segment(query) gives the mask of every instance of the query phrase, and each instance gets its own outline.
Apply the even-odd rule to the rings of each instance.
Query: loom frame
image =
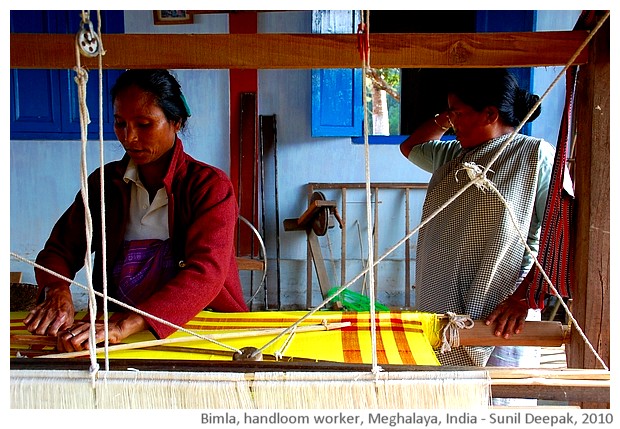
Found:
[[[573,306],[573,312],[577,320],[584,321],[584,330],[605,362],[610,363],[609,243],[610,207],[609,196],[610,98],[609,83],[610,25],[608,19],[592,42],[576,61],[581,66],[577,92],[577,133],[580,137],[576,143],[581,162],[575,162],[577,213],[576,277]],[[223,68],[246,69],[273,68],[283,69],[316,68],[358,68],[357,38],[353,35],[293,35],[287,34],[217,35],[165,34],[148,36],[123,34],[105,36],[107,53],[104,59],[104,68]],[[373,48],[373,65],[380,67],[517,67],[551,65],[562,65],[586,36],[592,24],[578,23],[578,29],[568,32],[461,34],[406,34],[397,36],[376,34],[370,35],[370,43]],[[73,36],[49,34],[10,34],[10,68],[48,68],[70,69],[74,66]],[[572,335],[567,348],[568,366],[574,368],[595,368],[598,364],[577,335]],[[606,402],[587,397],[576,399],[586,408],[609,408],[609,395]],[[197,54],[206,42],[211,47],[216,46],[209,58]],[[11,369],[24,369],[23,364],[12,358]],[[96,59],[84,59],[85,67],[96,67]],[[605,11],[591,11],[599,20]],[[171,364],[170,371],[179,368],[179,362]],[[148,54],[155,51],[160,52],[158,57]],[[299,55],[299,47],[303,47],[304,55]],[[509,395],[513,397],[518,393],[511,390]],[[590,225],[597,225],[596,231]]]

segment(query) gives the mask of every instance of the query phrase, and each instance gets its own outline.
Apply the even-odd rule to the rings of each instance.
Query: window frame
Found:
[[[364,144],[363,129],[363,113],[361,96],[363,83],[360,69],[349,69],[357,72],[352,79],[353,83],[349,86],[345,85],[345,89],[328,86],[329,79],[324,76],[333,69],[324,69],[320,70],[312,70],[312,137],[351,137],[352,144]],[[536,10],[499,10],[485,11],[476,11],[476,20],[475,24],[476,32],[493,32],[534,31],[536,23]],[[383,144],[392,145],[401,143],[409,136],[401,134],[388,136],[368,135],[368,144]],[[527,68],[510,69],[516,76],[521,86],[531,91],[532,83],[532,68]],[[321,25],[321,11],[313,11],[313,33],[329,32]],[[333,118],[338,122],[350,120],[346,127],[342,126],[338,129],[326,126],[320,122],[320,118]],[[338,94],[347,98],[344,103],[326,103],[324,97],[332,96]],[[521,132],[528,135],[531,131],[531,124],[527,123]],[[352,105],[354,108],[344,111],[343,106]],[[453,139],[454,135],[444,137]],[[324,110],[333,107],[330,111]]]

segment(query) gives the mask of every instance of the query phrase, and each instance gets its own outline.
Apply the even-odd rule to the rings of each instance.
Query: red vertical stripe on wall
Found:
[[[258,190],[256,184],[259,178],[255,177],[258,149],[258,132],[254,133],[254,138],[248,138],[246,126],[244,135],[242,137],[241,110],[242,93],[258,93],[258,87],[257,70],[248,70],[230,69],[230,144],[231,162],[230,175],[238,199],[241,215],[252,222],[256,227],[258,223]],[[257,11],[252,11],[229,12],[229,34],[257,34]],[[238,250],[241,255],[247,255],[251,253],[250,235],[244,233],[249,230],[241,224],[241,239],[238,243]],[[254,111],[257,117],[257,107]],[[258,124],[256,116],[254,123]]]

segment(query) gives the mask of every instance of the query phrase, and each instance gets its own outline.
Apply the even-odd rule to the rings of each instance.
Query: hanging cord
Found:
[[[372,197],[370,183],[370,160],[368,134],[369,134],[369,120],[366,102],[368,95],[367,87],[365,83],[367,74],[370,69],[369,19],[370,11],[361,10],[361,22],[358,26],[358,35],[360,55],[363,63],[362,82],[363,93],[364,125],[363,129],[364,135],[366,208],[368,258],[367,264],[372,267],[374,263],[374,244],[371,225],[374,225],[372,214]],[[376,375],[383,369],[378,366],[377,352],[376,317],[376,303],[374,270],[368,270],[368,276],[370,307],[370,312],[369,316],[370,320],[372,358],[372,373]]]
[[[105,370],[109,372],[109,328],[108,305],[107,297],[108,295],[107,270],[104,268],[107,266],[106,239],[106,227],[105,212],[104,167],[105,163],[104,150],[103,119],[104,115],[103,110],[103,55],[105,55],[105,51],[103,47],[101,27],[102,22],[100,9],[97,13],[98,22],[97,35],[99,43],[98,55],[99,99],[99,136],[100,158],[100,189],[101,201],[100,205],[101,229],[102,263],[103,268],[102,279],[102,289],[104,297],[103,302],[104,343],[104,354]]]
[[[377,361],[376,314],[376,303],[374,281],[374,271],[367,268],[352,281],[340,287],[338,291],[325,300],[319,305],[262,347],[254,352],[252,356],[256,355],[264,350],[289,332],[291,332],[305,320],[321,308],[323,308],[333,297],[337,296],[363,275],[368,273],[370,308],[369,317],[370,323],[372,358],[372,373],[376,375],[382,370]],[[366,203],[366,215],[368,227],[367,242],[368,240],[368,254],[367,267],[374,267],[373,259],[374,255],[373,249],[374,245],[371,233],[372,217],[370,180],[369,150],[368,137],[368,121],[364,120],[365,161]],[[366,72],[370,67],[369,26],[369,11],[362,11],[362,21],[358,26],[358,47],[363,64],[363,76],[366,76]],[[363,83],[363,100],[367,99],[367,92],[366,85]],[[364,114],[366,118],[368,111],[364,102]]]
[[[81,154],[80,173],[81,185],[80,190],[84,206],[85,218],[86,251],[84,261],[84,265],[88,288],[88,295],[89,299],[88,304],[90,320],[89,344],[91,365],[90,369],[92,385],[94,386],[99,367],[94,349],[96,348],[95,327],[95,323],[97,311],[97,307],[92,280],[92,267],[91,250],[93,231],[93,223],[89,205],[88,182],[87,184],[88,172],[86,156],[87,154],[87,130],[90,119],[86,99],[86,92],[88,77],[88,73],[85,69],[81,67],[81,58],[80,51],[84,48],[80,44],[80,37],[84,38],[84,31],[81,31],[76,39],[75,51],[76,55],[76,67],[74,68],[76,75],[74,79],[77,86],[80,118],[81,144]],[[86,11],[82,11],[82,24],[85,28],[88,25],[92,31],[92,24],[89,19],[89,13]]]

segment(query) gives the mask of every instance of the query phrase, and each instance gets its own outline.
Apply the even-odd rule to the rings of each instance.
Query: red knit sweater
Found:
[[[139,309],[177,325],[183,325],[205,308],[225,312],[249,311],[244,302],[234,250],[234,234],[239,211],[230,180],[223,171],[194,159],[183,151],[182,142],[177,138],[172,159],[164,184],[168,196],[169,228],[173,255],[180,267],[177,276],[138,304]],[[44,248],[37,257],[37,263],[70,279],[83,267],[86,248],[83,197],[78,193],[74,202],[57,221]],[[131,185],[124,182],[123,178],[129,159],[126,154],[123,159],[106,164],[104,169],[106,220],[106,242],[108,295],[115,297],[116,285],[112,284],[112,267],[122,249],[126,225],[128,221]],[[100,172],[99,168],[88,177],[90,213],[93,219],[93,239],[91,248],[95,255],[93,282],[95,289],[101,291],[103,278],[100,211]],[[36,278],[41,290],[67,283],[56,277],[36,268]],[[158,338],[168,337],[175,329],[146,317],[151,329]]]

